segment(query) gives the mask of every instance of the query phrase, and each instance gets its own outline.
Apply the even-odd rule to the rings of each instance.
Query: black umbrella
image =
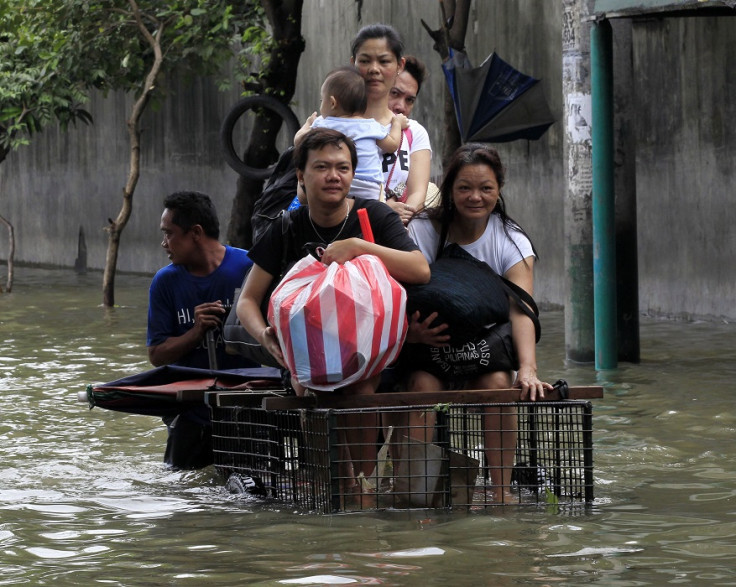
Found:
[[[539,80],[520,72],[501,59],[495,52],[476,68],[472,68],[466,54],[452,50],[450,57],[442,66],[453,99],[462,142],[505,142],[521,139],[535,140],[540,138],[554,121]]]
[[[86,392],[80,393],[79,400],[89,402],[90,408],[97,407],[120,412],[157,416],[172,416],[191,408],[203,404],[206,391],[254,391],[266,389],[279,389],[281,385],[281,372],[277,369],[265,367],[224,370],[212,370],[166,365],[107,383],[88,385]]]

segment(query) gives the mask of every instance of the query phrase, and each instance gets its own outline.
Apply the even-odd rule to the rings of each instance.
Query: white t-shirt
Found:
[[[516,230],[508,228],[509,236],[504,232],[502,220],[498,214],[491,214],[485,230],[482,236],[474,242],[460,247],[476,258],[485,262],[500,275],[504,275],[510,268],[525,258],[534,256],[531,242],[526,235]],[[408,225],[409,234],[419,247],[428,262],[432,263],[435,259],[440,236],[429,218],[423,217],[416,217]]]
[[[429,137],[425,128],[415,120],[409,120],[409,128],[412,136],[411,141],[409,141],[405,132],[404,132],[401,145],[398,151],[394,153],[382,153],[382,167],[384,182],[388,184],[387,187],[399,193],[403,193],[409,174],[411,154],[418,151],[427,150],[431,151],[431,147]],[[390,130],[390,125],[383,128]],[[389,175],[391,175],[391,179],[389,184]],[[393,166],[393,174],[391,172]]]

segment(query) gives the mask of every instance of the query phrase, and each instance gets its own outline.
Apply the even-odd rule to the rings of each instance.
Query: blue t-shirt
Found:
[[[182,335],[192,328],[194,317],[194,308],[200,304],[219,300],[226,305],[232,304],[235,289],[241,287],[245,275],[253,264],[245,250],[226,246],[225,256],[219,267],[209,275],[201,277],[192,275],[181,265],[171,264],[159,270],[155,275],[150,286],[149,295],[147,346],[162,344],[169,337]],[[217,329],[215,335],[218,369],[226,369],[256,366],[242,357],[226,353],[221,329]],[[177,365],[208,369],[209,359],[205,341],[202,341],[195,349],[178,361]]]

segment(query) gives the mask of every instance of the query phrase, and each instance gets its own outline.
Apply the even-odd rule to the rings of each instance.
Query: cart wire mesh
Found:
[[[400,509],[429,508],[478,509],[502,505],[563,505],[590,504],[593,500],[593,460],[592,407],[589,401],[566,400],[557,402],[462,404],[346,409],[267,410],[249,405],[210,405],[213,428],[214,465],[231,491],[248,493],[292,504],[303,510],[321,513],[391,508]]]

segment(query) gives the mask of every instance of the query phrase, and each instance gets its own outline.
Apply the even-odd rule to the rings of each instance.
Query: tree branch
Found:
[[[14,228],[12,224],[2,216],[0,216],[0,223],[1,223],[7,226],[9,233],[9,247],[7,263],[8,271],[6,285],[6,292],[12,292],[14,269],[14,263],[15,245]],[[0,292],[2,292],[2,288],[0,286]]]

